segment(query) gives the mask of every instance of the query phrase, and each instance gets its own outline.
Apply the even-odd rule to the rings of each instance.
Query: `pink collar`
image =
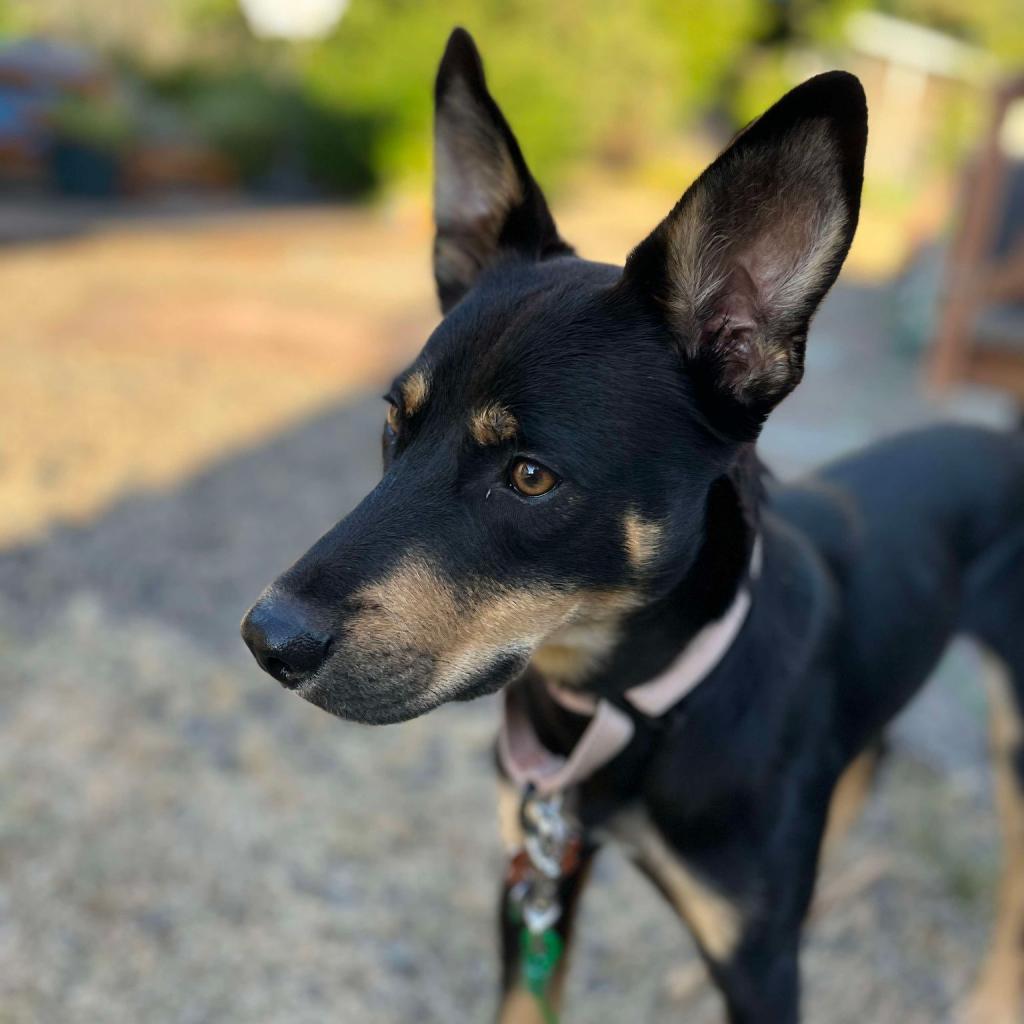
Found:
[[[531,783],[541,796],[548,796],[583,781],[611,760],[626,747],[633,737],[634,723],[629,715],[608,701],[586,693],[549,685],[548,690],[555,701],[574,713],[592,716],[591,720],[568,756],[555,755],[541,744],[523,707],[512,689],[505,690],[503,716],[498,739],[498,752],[503,768],[513,783],[522,788]],[[747,618],[751,603],[750,585],[746,582],[738,590],[729,608],[722,617],[705,626],[662,673],[647,682],[627,690],[624,695],[629,704],[648,717],[660,717],[698,686],[720,662],[737,638]],[[761,543],[759,538],[755,541],[748,579],[757,579],[761,565]]]

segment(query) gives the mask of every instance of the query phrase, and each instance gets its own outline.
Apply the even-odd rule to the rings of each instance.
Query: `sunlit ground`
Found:
[[[417,345],[431,316],[424,232],[417,224],[370,213],[311,210],[285,213],[243,213],[127,227],[101,224],[94,235],[0,252],[0,291],[5,297],[0,396],[8,426],[0,472],[0,540],[27,536],[56,518],[84,519],[124,491],[169,483],[231,447],[250,442],[327,401],[380,384],[388,370]]]

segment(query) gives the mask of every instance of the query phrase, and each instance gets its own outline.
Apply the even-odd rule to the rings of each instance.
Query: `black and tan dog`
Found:
[[[777,488],[761,469],[754,446],[765,417],[801,380],[808,321],[839,272],[856,228],[868,123],[862,88],[849,73],[826,73],[795,89],[739,135],[621,267],[585,261],[561,238],[510,128],[489,93],[471,37],[458,29],[449,41],[436,84],[435,273],[444,319],[388,395],[383,479],[364,501],[271,586],[245,618],[242,635],[264,669],[290,689],[337,716],[368,723],[395,722],[508,685],[546,747],[557,753],[571,749],[589,720],[552,697],[552,687],[600,697],[633,719],[633,739],[578,786],[577,805],[588,843],[563,886],[565,936],[591,857],[606,836],[620,837],[691,928],[733,1021],[784,1024],[798,1020],[798,947],[830,811],[865,777],[885,726],[923,684],[954,632],[965,631],[984,644],[1007,687],[995,705],[1008,840],[1000,923],[982,991],[979,1020],[1018,1021],[1024,960],[1024,748],[1019,714],[1024,696],[1024,437],[953,427],[916,432],[830,466],[802,485]],[[727,615],[742,588],[751,597],[740,628],[697,687],[664,716],[652,721],[622,696],[665,671],[707,627]],[[527,1022],[539,1012],[517,986],[516,945],[507,935],[502,1019]]]

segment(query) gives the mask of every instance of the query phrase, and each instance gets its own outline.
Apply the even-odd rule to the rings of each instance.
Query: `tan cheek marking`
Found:
[[[488,590],[483,583],[458,593],[422,555],[408,556],[389,575],[362,588],[354,597],[367,608],[356,614],[348,624],[349,634],[357,637],[360,647],[368,651],[391,649],[400,644],[438,655],[445,660],[452,671],[477,649],[482,653],[498,650],[511,643],[539,641],[542,631],[572,614],[578,599],[549,587],[532,590]]]
[[[346,630],[360,656],[391,655],[397,647],[430,652],[451,642],[456,626],[458,609],[454,594],[423,556],[413,555],[405,558],[386,576],[363,587],[353,597],[363,607],[346,624]]]
[[[345,625],[356,657],[384,657],[393,662],[397,650],[433,655],[438,663],[432,686],[451,686],[483,669],[497,654],[519,645],[527,655],[547,634],[574,618],[582,601],[578,594],[542,587],[526,590],[501,589],[480,582],[457,591],[422,555],[409,555],[385,577],[360,589],[353,597],[363,607]]]
[[[429,393],[429,381],[425,373],[419,369],[409,375],[401,384],[404,411],[407,416],[412,416],[422,408]]]
[[[652,521],[643,519],[637,512],[631,511],[625,516],[623,524],[626,552],[633,569],[643,569],[650,565],[658,555],[663,531],[660,525]]]
[[[505,407],[495,404],[489,404],[473,412],[470,417],[470,432],[477,443],[483,446],[499,444],[515,437],[518,430],[518,421]]]
[[[450,681],[466,678],[485,668],[495,655],[519,644],[527,655],[553,629],[570,620],[577,611],[580,601],[578,595],[547,588],[531,590],[500,591],[471,598],[458,643],[441,656],[438,673]]]
[[[658,881],[706,953],[718,962],[727,961],[738,946],[741,934],[742,919],[739,909],[725,897],[687,868],[643,811],[631,810],[620,815],[613,824],[611,830],[633,854],[638,862]]]
[[[545,587],[526,589],[499,588],[481,581],[456,590],[422,554],[409,555],[383,578],[360,589],[353,597],[363,607],[345,625],[355,657],[382,657],[393,663],[397,650],[430,655],[436,659],[435,678],[424,686],[432,689],[449,688],[485,669],[495,656],[518,647],[555,681],[568,684],[578,680],[610,652],[617,640],[622,617],[641,603],[640,595],[632,591],[584,592]]]
[[[587,675],[600,665],[614,645],[611,635],[604,632],[596,636],[590,628],[582,631],[570,626],[547,641],[534,653],[532,664],[546,679],[555,684],[565,686],[577,685],[585,679]]]

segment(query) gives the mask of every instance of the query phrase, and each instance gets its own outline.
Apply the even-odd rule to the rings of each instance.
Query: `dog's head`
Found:
[[[532,660],[550,675],[571,683],[611,654],[624,622],[693,573],[708,526],[709,497],[773,408],[800,381],[809,319],[838,273],[856,229],[866,135],[866,107],[859,82],[845,72],[822,75],[792,91],[739,135],[621,267],[585,262],[563,241],[510,128],[487,90],[480,58],[468,34],[457,29],[448,43],[436,82],[434,271],[444,317],[413,364],[395,379],[387,397],[383,479],[364,501],[268,588],[243,622],[243,636],[264,669],[305,698],[342,717],[378,724],[411,718],[447,701],[491,692],[520,674]]]

